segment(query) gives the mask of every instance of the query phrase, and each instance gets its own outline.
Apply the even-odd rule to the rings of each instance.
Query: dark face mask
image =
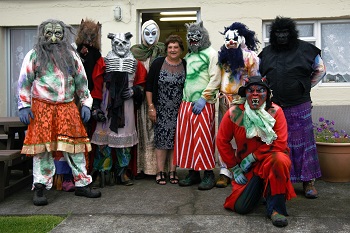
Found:
[[[283,45],[288,44],[289,40],[289,34],[290,34],[288,29],[284,29],[282,30],[277,30],[275,33],[275,34],[277,38],[277,43],[281,45]]]

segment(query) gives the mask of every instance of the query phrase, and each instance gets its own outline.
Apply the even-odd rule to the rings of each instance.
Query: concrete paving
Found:
[[[224,199],[231,193],[231,186],[223,189],[215,188],[208,191],[201,191],[197,189],[197,185],[189,187],[181,187],[167,183],[167,185],[157,185],[152,175],[142,180],[135,180],[133,186],[113,185],[101,189],[102,197],[98,199],[90,199],[62,191],[52,190],[45,192],[49,202],[47,206],[38,207],[32,204],[32,194],[29,186],[5,199],[0,205],[0,215],[37,215],[46,214],[68,216],[64,221],[50,232],[55,233],[77,232],[81,233],[100,232],[166,232],[231,232],[305,232],[309,233],[324,232],[337,232],[346,233],[350,232],[350,183],[331,183],[318,180],[316,186],[319,192],[319,198],[310,200],[303,197],[301,184],[294,185],[298,197],[287,202],[289,226],[282,228],[274,227],[269,219],[265,215],[265,206],[261,203],[252,213],[245,215],[240,215],[223,208]],[[180,169],[179,174],[180,178],[184,178],[188,171]],[[218,174],[217,168],[214,173]]]

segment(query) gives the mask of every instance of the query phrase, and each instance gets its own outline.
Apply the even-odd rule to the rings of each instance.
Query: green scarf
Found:
[[[276,133],[274,132],[273,128],[275,124],[276,120],[265,110],[266,102],[257,110],[254,110],[250,109],[249,105],[246,100],[244,105],[245,109],[243,121],[243,125],[245,126],[247,139],[248,138],[252,138],[256,136],[260,137],[262,141],[266,143],[268,145],[272,143],[277,137]]]
[[[150,64],[152,63],[154,59],[160,56],[165,56],[165,47],[164,43],[160,42],[157,43],[149,47],[144,45],[145,44],[137,44],[132,46],[130,50],[135,58],[140,61],[146,61],[149,57],[150,59]]]

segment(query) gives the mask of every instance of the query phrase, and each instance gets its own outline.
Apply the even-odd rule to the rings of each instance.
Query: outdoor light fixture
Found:
[[[197,19],[197,17],[163,17],[165,18],[161,18],[158,20],[163,21],[196,21]]]
[[[198,13],[195,11],[176,11],[170,12],[171,11],[167,12],[160,12],[160,15],[195,15]]]
[[[116,21],[121,21],[122,19],[122,11],[120,6],[116,6],[114,10],[114,17]]]

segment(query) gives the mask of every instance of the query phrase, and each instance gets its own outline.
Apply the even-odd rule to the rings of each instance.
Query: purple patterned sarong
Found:
[[[291,180],[293,183],[305,181],[309,181],[312,179],[319,178],[321,174],[316,147],[313,130],[311,112],[311,102],[308,102],[292,107],[283,108],[284,113],[287,121],[288,129],[288,145],[290,148],[290,157],[292,162],[291,175]]]

